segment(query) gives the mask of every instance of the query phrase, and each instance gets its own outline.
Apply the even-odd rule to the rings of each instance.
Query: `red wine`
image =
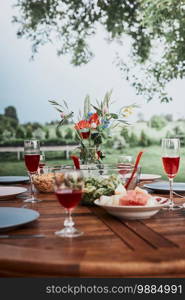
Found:
[[[176,175],[178,171],[179,167],[179,165],[180,157],[162,157],[162,158],[164,169],[167,174],[169,178],[174,178]]]
[[[84,139],[88,139],[90,135],[90,131],[86,131],[88,132],[80,132],[81,137]]]
[[[40,154],[25,154],[24,157],[25,163],[27,168],[29,172],[36,172],[38,168],[40,159]]]
[[[127,163],[119,163],[117,166],[118,169],[121,169],[117,172],[119,172],[119,174],[124,175],[130,173],[132,169],[131,168],[131,164]]]
[[[58,199],[58,200],[62,206],[68,209],[70,209],[76,207],[80,201],[82,197],[82,191],[80,190],[62,189],[64,190],[57,190],[55,193]]]

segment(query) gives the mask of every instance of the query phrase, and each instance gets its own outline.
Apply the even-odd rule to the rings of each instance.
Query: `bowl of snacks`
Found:
[[[62,173],[57,173],[57,170],[61,169],[58,167],[44,167],[41,172],[33,176],[33,182],[35,187],[39,192],[44,193],[50,193],[54,192],[54,188],[55,176],[63,176]]]

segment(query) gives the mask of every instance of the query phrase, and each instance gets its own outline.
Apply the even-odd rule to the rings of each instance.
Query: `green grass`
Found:
[[[163,171],[160,154],[161,150],[159,146],[152,146],[144,149],[146,153],[144,153],[140,163],[142,167],[142,173],[147,173],[160,174],[166,180],[166,176]],[[26,175],[26,170],[24,165],[24,161],[0,161],[0,176],[13,175]],[[135,158],[137,154],[142,148],[136,147],[134,148],[123,149],[122,151],[114,150],[107,150],[107,155],[104,161],[106,163],[116,163],[119,155],[133,155]],[[178,174],[175,180],[184,182],[185,176],[185,149],[181,149],[181,158],[180,169]],[[71,161],[67,161],[62,159],[61,160],[57,159],[58,160],[50,160],[46,163],[51,166],[63,164],[71,164]],[[46,159],[47,161],[47,156]]]

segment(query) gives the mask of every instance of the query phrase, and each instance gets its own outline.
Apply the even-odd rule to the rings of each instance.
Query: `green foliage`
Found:
[[[32,132],[32,128],[29,124],[29,126],[27,126],[26,131],[26,137],[27,139],[31,139],[33,136]]]
[[[144,129],[143,131],[142,129],[139,141],[139,145],[143,147],[145,147],[149,146],[150,141],[149,140],[145,132],[144,133]]]
[[[67,128],[65,135],[65,138],[68,139],[73,139],[73,130],[71,128]]]
[[[126,143],[129,143],[130,138],[129,137],[128,129],[129,128],[123,127],[120,133],[121,136],[124,137]]]
[[[16,109],[14,106],[9,106],[5,108],[4,116],[10,118],[15,120],[13,121],[17,122],[15,123],[18,124],[18,119]]]
[[[56,136],[56,137],[61,138],[62,138],[62,135],[59,127],[56,127],[56,132],[55,130]]]
[[[167,122],[173,122],[173,115],[171,114],[167,114],[164,116]]]
[[[138,139],[137,135],[133,132],[132,132],[129,139],[129,143],[131,147],[134,147],[138,145]]]
[[[157,128],[155,129],[159,130],[165,127],[167,123],[166,118],[165,120],[164,116],[155,115],[153,116],[152,117],[150,121],[150,126],[153,128]]]
[[[171,79],[183,78],[185,74],[185,8],[184,10],[185,0],[136,0],[118,1],[90,0],[92,1],[68,0],[17,0],[17,8],[19,12],[19,17],[14,16],[13,21],[19,25],[17,36],[29,38],[32,42],[33,54],[37,52],[40,46],[53,41],[53,37],[57,37],[59,44],[57,51],[59,55],[71,54],[71,62],[75,65],[79,65],[87,63],[93,56],[87,41],[89,37],[95,34],[97,28],[96,24],[101,24],[108,33],[109,40],[116,40],[126,42],[125,37],[128,36],[131,45],[130,54],[130,59],[126,63],[119,59],[118,63],[125,76],[136,89],[138,94],[144,94],[148,101],[152,99],[156,96],[163,102],[167,102],[171,100],[164,88]],[[139,72],[135,71],[139,65]],[[157,48],[157,54],[153,55]]]
[[[16,131],[15,130],[17,126],[17,122],[14,118],[8,117],[4,115],[0,115],[0,127],[2,130],[6,130],[4,129],[11,131],[12,133]]]
[[[16,131],[16,138],[24,139],[25,137],[25,132],[22,126],[19,126]]]
[[[47,129],[46,128],[45,135],[45,139],[48,140],[50,136],[49,130]]]

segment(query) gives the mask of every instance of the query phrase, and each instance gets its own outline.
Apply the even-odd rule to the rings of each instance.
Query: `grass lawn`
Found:
[[[141,162],[142,169],[142,173],[161,174],[165,180],[166,176],[163,171],[161,159],[160,154],[161,154],[161,150],[159,146],[153,146],[145,148],[145,152],[143,155]],[[23,161],[0,161],[0,176],[13,175],[26,175],[26,170]],[[119,155],[132,155],[136,158],[137,153],[142,149],[138,147],[130,148],[121,150],[112,150],[112,155],[110,150],[107,151],[107,155],[104,161],[106,163],[116,163],[117,159]],[[180,169],[178,174],[175,180],[185,182],[185,149],[181,149],[181,158]],[[62,160],[53,160],[47,161],[48,166],[49,165],[71,164],[71,161]],[[46,159],[47,160],[47,156]]]

